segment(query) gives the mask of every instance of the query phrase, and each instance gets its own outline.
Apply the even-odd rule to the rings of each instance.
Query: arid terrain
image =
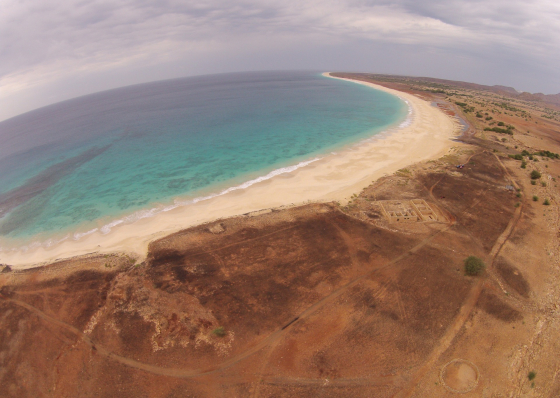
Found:
[[[19,272],[8,265],[0,265],[0,396],[5,397],[536,397],[560,397],[560,250],[558,241],[560,192],[556,181],[560,176],[560,110],[555,104],[505,91],[418,79],[375,75],[337,74],[344,77],[363,79],[420,96],[464,121],[466,128],[451,154],[437,160],[416,164],[375,181],[347,203],[319,203],[262,211],[194,227],[151,243],[147,260],[140,263],[125,254],[103,255],[93,254]],[[483,259],[487,268],[477,276],[467,276],[462,263],[469,255]],[[411,210],[427,216],[407,218]]]

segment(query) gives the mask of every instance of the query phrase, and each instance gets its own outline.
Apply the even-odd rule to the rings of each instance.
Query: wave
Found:
[[[78,240],[99,230],[97,229],[99,228],[94,228],[86,232],[80,233],[78,232],[74,233],[73,238],[74,240]]]
[[[78,241],[97,232],[105,235],[110,233],[112,229],[120,225],[131,224],[142,219],[153,217],[163,212],[167,212],[180,207],[186,206],[208,200],[224,195],[234,191],[245,189],[260,182],[268,180],[279,175],[289,173],[322,159],[322,157],[316,157],[312,159],[300,162],[294,165],[280,168],[273,170],[267,174],[245,182],[239,185],[227,188],[219,192],[187,200],[175,199],[173,203],[140,210],[128,215],[112,221],[100,227],[97,227],[84,232],[76,232],[68,234],[59,239],[51,238],[43,242],[36,241],[28,245],[17,248],[4,248],[0,247],[0,251],[15,251],[20,250],[26,252],[31,249],[42,247],[48,248],[70,239]],[[366,138],[355,144],[357,146],[363,143],[383,138],[397,130],[410,126],[414,119],[413,109],[408,100],[396,94],[406,105],[408,110],[405,120],[398,125],[381,132],[376,133],[374,136]],[[338,152],[332,151],[331,154],[335,156]]]
[[[239,185],[228,188],[220,192],[184,201],[176,199],[173,204],[161,207],[155,207],[150,209],[146,209],[135,212],[130,215],[114,221],[105,225],[100,228],[101,233],[107,234],[116,226],[124,223],[129,224],[144,218],[150,218],[162,212],[167,212],[177,208],[193,204],[220,196],[238,190],[245,189],[260,182],[265,181],[282,174],[289,173],[322,159],[321,157],[317,157],[310,160],[299,162],[298,164],[273,170],[267,174],[245,182]],[[413,121],[413,110],[408,100],[397,95],[406,105],[408,110],[405,120],[394,129],[386,130],[387,133],[410,126]],[[368,138],[357,143],[358,146],[361,142],[378,139],[380,134],[377,134],[373,137]],[[84,236],[95,231],[93,230],[84,234]],[[335,156],[338,152],[331,152]]]
[[[403,122],[397,127],[399,128],[405,128],[411,125],[413,120],[413,112],[412,108],[409,103],[409,101],[399,96],[400,99],[405,102],[408,108],[408,111],[407,116]]]
[[[29,250],[37,248],[41,246],[47,248],[62,242],[72,237],[75,242],[87,236],[99,231],[103,235],[110,233],[113,228],[122,224],[130,224],[142,219],[153,217],[160,213],[170,211],[176,208],[185,206],[214,198],[238,190],[245,189],[260,182],[265,181],[282,174],[289,173],[306,166],[321,159],[319,156],[310,160],[300,162],[296,165],[279,168],[272,171],[267,174],[245,182],[239,185],[227,188],[217,193],[212,194],[187,200],[180,200],[176,199],[172,205],[154,207],[137,211],[127,216],[112,221],[98,228],[94,228],[85,232],[76,232],[71,235],[67,235],[60,239],[49,239],[43,242],[36,241],[28,245],[17,248],[12,248],[11,251],[20,250],[26,252]],[[4,250],[0,247],[0,252]]]
[[[111,222],[103,226],[99,229],[102,234],[107,234],[116,226],[122,224],[129,224],[144,218],[150,218],[160,213],[170,211],[177,208],[197,203],[230,193],[237,190],[245,189],[260,182],[265,181],[282,174],[289,173],[306,166],[321,159],[323,159],[318,157],[313,159],[301,162],[295,165],[276,169],[267,174],[245,182],[239,185],[227,188],[217,193],[212,194],[187,200],[180,200],[176,199],[172,205],[162,206],[156,207],[149,209],[140,210],[120,219]],[[95,232],[93,229],[83,235]]]

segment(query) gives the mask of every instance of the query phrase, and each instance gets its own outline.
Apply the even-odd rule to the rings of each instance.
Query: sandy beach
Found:
[[[12,265],[15,269],[29,268],[59,259],[91,253],[125,252],[141,259],[145,257],[149,242],[180,230],[206,222],[265,209],[301,204],[310,201],[345,201],[378,178],[394,172],[411,164],[442,156],[448,152],[453,143],[452,139],[459,134],[460,127],[457,122],[429,103],[413,95],[365,82],[356,82],[397,96],[407,102],[412,111],[408,125],[383,133],[380,137],[368,140],[339,152],[326,155],[319,160],[291,172],[282,174],[244,189],[236,190],[220,196],[160,213],[153,217],[142,219],[133,223],[116,226],[107,235],[98,231],[78,240],[69,239],[50,248],[41,247],[25,251],[5,251],[0,253],[0,263]]]

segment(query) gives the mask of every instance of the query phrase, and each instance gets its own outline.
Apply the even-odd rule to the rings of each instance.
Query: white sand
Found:
[[[429,103],[413,95],[364,82],[357,82],[395,95],[408,102],[412,110],[412,119],[408,126],[394,130],[380,138],[370,140],[335,154],[327,155],[320,160],[292,172],[280,175],[246,188],[207,200],[185,206],[128,224],[114,227],[111,232],[105,235],[98,231],[77,241],[70,239],[49,248],[41,247],[26,251],[0,251],[0,263],[13,265],[15,269],[28,268],[58,259],[91,253],[125,252],[145,259],[148,243],[153,240],[194,225],[258,210],[313,201],[347,201],[352,194],[359,192],[373,181],[384,175],[389,174],[414,163],[440,157],[448,152],[453,143],[451,139],[459,134],[460,128],[457,122]]]

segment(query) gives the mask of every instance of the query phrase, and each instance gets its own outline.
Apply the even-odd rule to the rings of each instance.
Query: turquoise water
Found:
[[[36,110],[0,123],[0,243],[42,241],[67,235],[77,238],[83,233],[97,228],[107,233],[113,225],[152,215],[171,206],[209,195],[313,158],[374,135],[403,121],[408,111],[406,104],[396,97],[358,84],[324,77],[317,73],[303,72],[262,72],[187,78],[132,86],[82,97]]]

